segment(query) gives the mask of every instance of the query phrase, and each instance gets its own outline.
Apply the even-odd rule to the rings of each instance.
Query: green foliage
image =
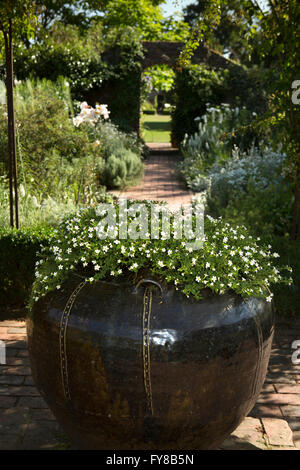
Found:
[[[36,24],[35,9],[35,2],[28,0],[1,0],[0,5],[0,29],[3,33],[4,36],[8,34],[10,24],[12,28],[13,39],[16,40],[25,35],[28,39],[33,36],[35,29]]]
[[[98,182],[110,188],[123,188],[126,186],[134,185],[141,177],[143,173],[143,164],[141,160],[142,144],[136,134],[132,133],[127,134],[119,130],[117,126],[109,122],[100,121],[94,127],[87,123],[84,127],[91,137],[94,144],[97,144],[103,158],[97,161],[96,167]]]
[[[46,81],[38,83],[29,81],[18,86],[16,94],[16,115],[17,147],[20,163],[20,177],[25,187],[40,198],[61,196],[66,193],[72,198],[73,185],[78,181],[78,172],[85,175],[85,181],[92,185],[96,182],[93,176],[93,160],[102,157],[98,149],[94,148],[87,133],[75,128],[69,116],[69,108],[67,100],[60,97],[59,92],[53,84]],[[3,170],[7,170],[7,144],[1,148],[0,159]],[[4,142],[7,131],[5,121],[0,119],[0,140]],[[3,117],[5,111],[5,106],[1,106],[0,112]],[[81,203],[85,197],[84,189],[80,198]]]
[[[168,92],[172,89],[174,84],[175,72],[171,68],[166,65],[157,65],[147,69],[144,73],[148,79],[150,83],[151,90],[155,90],[157,92],[163,91]]]
[[[53,28],[52,34],[45,34],[42,42],[36,42],[29,47],[25,47],[21,43],[15,52],[15,71],[16,75],[19,80],[24,80],[30,77],[55,81],[62,75],[68,79],[74,99],[83,99],[84,93],[94,87],[101,86],[102,82],[110,73],[106,66],[100,61],[100,55],[94,48],[90,41],[80,36],[78,28],[69,26],[65,27],[62,25],[55,24]]]
[[[241,63],[248,64],[250,60],[251,52],[249,45],[249,35],[251,30],[254,26],[255,10],[250,14],[249,8],[252,2],[248,0],[229,0],[220,2],[220,17],[219,22],[212,24],[212,28],[205,33],[205,40],[208,45],[222,54],[227,54],[232,59]],[[204,15],[207,4],[201,0],[199,0],[188,5],[184,9],[184,18],[191,26],[196,27],[198,19]]]
[[[103,37],[101,24],[94,22],[90,27],[87,34],[81,34],[78,27],[57,23],[53,25],[50,31],[46,31],[41,40],[27,47],[21,44],[15,51],[15,70],[18,80],[24,80],[29,77],[56,81],[63,75],[69,83],[73,101],[87,101],[92,105],[101,100],[101,95],[108,96],[105,100],[111,112],[111,119],[125,131],[138,130],[137,116],[139,115],[140,63],[142,52],[140,39],[133,28],[127,27],[122,30],[112,29]],[[113,51],[113,58],[109,59],[104,55],[107,50]],[[0,76],[4,77],[4,69],[0,67]],[[117,60],[113,59],[115,54]]]
[[[119,149],[114,152],[109,156],[106,162],[104,172],[104,180],[108,187],[115,188],[122,188],[127,185],[128,186],[133,185],[141,178],[143,170],[143,166],[141,161],[139,157],[129,149]]]
[[[65,0],[35,0],[36,8],[36,12],[39,18],[40,29],[43,30],[49,28],[53,22],[58,20],[67,25],[75,25],[84,30],[89,26],[91,21],[95,18],[96,14],[104,8],[108,0],[70,0],[66,3]]]
[[[259,75],[258,71],[240,68],[216,70],[213,70],[204,65],[190,65],[177,72],[175,80],[175,94],[174,99],[175,105],[175,109],[172,114],[172,137],[174,142],[181,143],[186,133],[190,135],[197,131],[198,124],[195,118],[202,116],[206,113],[207,106],[217,106],[223,103],[228,103],[232,106],[245,107],[250,111],[260,114],[265,110],[266,102],[260,83]]]
[[[105,14],[103,21],[104,26],[108,28],[115,27],[120,28],[129,26],[135,28],[140,35],[146,40],[152,38],[156,33],[157,28],[156,25],[157,20],[162,20],[162,15],[159,7],[154,5],[150,0],[110,0],[107,5]],[[154,17],[156,21],[152,21]]]
[[[62,284],[72,272],[78,273],[91,283],[101,279],[112,279],[127,273],[132,274],[134,279],[141,270],[150,270],[154,276],[174,285],[186,295],[198,299],[202,297],[202,290],[207,288],[216,293],[223,293],[227,291],[233,291],[245,297],[254,296],[265,297],[270,302],[272,297],[267,287],[274,283],[290,283],[290,278],[281,276],[285,270],[280,271],[273,265],[277,254],[272,254],[267,247],[258,245],[244,227],[233,227],[221,220],[205,218],[205,240],[202,246],[193,250],[186,241],[200,242],[195,236],[189,239],[177,235],[178,226],[174,222],[174,215],[170,214],[171,225],[170,239],[164,235],[160,209],[167,212],[167,208],[160,204],[143,201],[129,201],[127,205],[127,219],[128,235],[125,239],[119,231],[124,225],[123,219],[119,219],[120,206],[116,203],[95,208],[90,208],[76,213],[62,222],[48,246],[44,248],[36,270],[36,280],[33,287],[32,303],[51,290],[60,289]],[[150,238],[149,230],[150,214],[155,217],[159,230],[159,238]],[[115,212],[115,218],[107,218],[107,213]],[[152,211],[154,204],[157,210]]]
[[[22,183],[19,187],[19,210],[20,224],[22,228],[26,228],[38,225],[48,224],[53,225],[57,224],[63,216],[74,211],[76,207],[77,200],[75,199],[76,193],[72,199],[69,194],[68,188],[64,188],[63,190],[58,190],[55,196],[45,195],[44,196],[38,192],[34,192],[30,185],[26,185]],[[8,226],[9,202],[8,182],[5,176],[0,176],[0,226],[4,228]],[[73,188],[74,192],[75,194],[75,188]]]
[[[210,70],[203,65],[198,66],[194,65],[190,66],[178,71],[175,78],[175,109],[172,114],[172,135],[179,145],[186,134],[190,135],[197,130],[197,125],[195,118],[204,115],[206,111],[206,102],[212,105],[216,105],[224,101],[224,76],[229,72],[223,71],[218,71]]]
[[[32,227],[28,229],[17,230],[0,228],[0,275],[1,279],[0,296],[0,302],[2,307],[18,308],[24,306],[27,302],[34,278],[35,263],[37,259],[36,254],[40,249],[40,244],[47,245],[50,236],[54,230],[46,226]]]
[[[277,285],[273,287],[275,307],[276,305],[276,311],[279,315],[293,317],[300,315],[300,258],[299,254],[300,250],[300,244],[299,240],[290,240],[290,238],[286,236],[287,237],[274,237],[272,244],[274,249],[280,254],[280,264],[283,265],[288,264],[292,269],[293,283],[289,286],[285,286],[285,287]]]
[[[204,116],[198,117],[194,120],[198,122],[198,131],[190,136],[186,136],[182,144],[182,151],[184,158],[182,165],[182,172],[190,188],[196,190],[198,185],[197,180],[200,175],[206,173],[215,164],[222,165],[222,163],[230,160],[235,146],[238,146],[241,151],[249,150],[252,146],[256,146],[261,143],[255,135],[236,134],[236,130],[253,119],[253,114],[248,112],[245,107],[241,109],[237,107],[232,109],[228,104],[222,104],[217,107],[207,107],[207,112]]]
[[[22,219],[30,217],[34,204],[37,210],[44,207],[44,216],[49,216],[52,209],[55,220],[64,203],[67,211],[76,204],[94,203],[101,195],[105,186],[114,187],[122,187],[134,183],[142,174],[143,166],[141,159],[142,145],[136,134],[126,134],[109,122],[101,123],[96,129],[87,124],[75,127],[72,121],[72,104],[69,88],[63,78],[55,84],[46,80],[35,82],[29,80],[16,86],[16,101],[17,147],[20,166],[19,174],[25,195],[20,198]],[[7,129],[5,120],[0,118],[0,140],[1,144],[0,161],[3,174],[7,173]],[[4,116],[7,107],[0,105],[0,115]],[[111,159],[112,154],[117,161]]]

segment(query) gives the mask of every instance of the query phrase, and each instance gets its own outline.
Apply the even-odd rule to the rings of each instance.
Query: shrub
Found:
[[[172,140],[178,144],[183,141],[185,134],[191,135],[197,131],[198,124],[194,119],[205,114],[207,110],[207,106],[217,106],[223,103],[227,103],[234,107],[245,107],[250,111],[259,114],[263,113],[266,109],[266,100],[264,96],[263,89],[259,76],[256,70],[248,70],[240,67],[218,70],[211,69],[205,65],[191,65],[186,67],[176,74],[175,81],[174,97],[175,109],[172,113]]]
[[[286,155],[267,148],[260,150],[253,148],[247,153],[242,153],[235,147],[232,158],[223,163],[217,162],[205,171],[201,167],[196,173],[197,165],[191,157],[184,165],[184,174],[189,187],[195,191],[206,192],[207,209],[210,214],[217,217],[221,216],[226,218],[226,220],[246,225],[256,235],[272,238],[274,234],[285,234],[288,230],[293,199],[291,186],[285,177],[283,171]]]
[[[0,292],[0,302],[2,308],[11,307],[23,307],[27,303],[29,294],[34,280],[34,273],[36,258],[36,254],[40,249],[40,245],[47,246],[49,238],[54,231],[48,226],[42,226],[19,230],[0,228],[0,259],[1,257],[0,272],[1,283]]]
[[[141,209],[137,207],[137,203],[129,201],[127,209],[129,237],[125,238],[118,233],[124,219],[118,220],[119,205],[116,204],[110,207],[115,210],[117,222],[107,226],[106,209],[88,208],[65,219],[59,227],[49,246],[44,248],[37,264],[36,279],[33,289],[32,302],[54,289],[59,289],[70,273],[77,272],[91,283],[104,278],[113,279],[126,273],[132,274],[135,279],[138,272],[147,270],[160,279],[173,285],[187,295],[197,299],[202,298],[202,289],[209,289],[217,294],[232,291],[245,297],[254,296],[265,297],[270,301],[271,297],[268,286],[273,283],[290,282],[288,278],[282,276],[274,264],[277,253],[272,254],[269,248],[257,244],[244,227],[234,227],[220,219],[205,218],[205,240],[202,246],[195,250],[188,246],[186,237],[176,238],[175,234],[177,230],[173,225],[170,238],[166,238],[161,228],[161,238],[152,239],[139,235],[137,230],[141,223]],[[149,216],[151,205],[143,200],[143,204]]]
[[[142,54],[141,40],[134,28],[128,27],[120,28],[112,28],[103,35],[101,25],[96,22],[90,27],[87,33],[83,34],[79,27],[67,25],[55,22],[49,30],[38,41],[28,46],[20,45],[15,51],[15,72],[18,80],[35,79],[45,79],[56,82],[60,76],[65,76],[70,85],[73,100],[87,101],[94,106],[97,101],[107,103],[111,112],[111,120],[126,132],[137,131],[140,99],[139,92],[141,87],[140,72],[140,58]],[[4,68],[0,66],[0,78],[4,79]]]
[[[292,271],[293,283],[288,286],[282,286],[276,285],[273,290],[274,294],[274,299],[276,308],[276,312],[280,315],[292,317],[299,316],[300,314],[300,255],[299,257],[300,249],[300,244],[299,240],[293,241],[287,237],[274,237],[272,243],[274,248],[280,255],[280,265],[290,264]]]
[[[20,181],[23,185],[26,193],[36,197],[39,203],[50,198],[60,203],[72,201],[77,204],[89,204],[98,200],[103,191],[103,186],[120,187],[133,183],[137,177],[142,174],[142,167],[141,158],[142,146],[136,135],[132,134],[127,135],[111,123],[102,123],[95,129],[88,125],[75,126],[71,118],[73,114],[73,108],[69,90],[64,79],[60,79],[57,84],[44,80],[36,82],[28,80],[18,85],[16,91],[17,148],[19,157]],[[4,105],[0,106],[0,140],[3,144],[0,153],[0,162],[3,172],[7,173],[7,128]],[[121,161],[125,171],[110,174],[111,162],[107,161],[112,154]]]
[[[68,197],[66,193],[64,198],[62,193],[58,194],[56,198],[35,193],[31,193],[29,188],[25,187],[24,184],[20,184],[19,189],[19,212],[20,226],[23,228],[27,228],[33,226],[46,224],[54,225],[60,221],[61,217],[76,210],[76,201]],[[8,227],[9,222],[8,218],[9,210],[9,197],[8,182],[6,177],[2,176],[0,179],[0,227]]]
[[[263,151],[253,149],[249,154],[240,154],[236,149],[233,159],[228,161],[225,166],[217,165],[210,170],[208,178],[209,182],[208,199],[208,207],[211,213],[247,225],[254,234],[270,238],[275,234],[285,234],[289,227],[292,202],[292,188],[284,176],[282,169],[286,158],[285,154],[267,149]]]
[[[92,185],[96,183],[93,167],[93,161],[102,156],[98,149],[94,148],[87,133],[82,130],[75,129],[70,119],[69,107],[65,99],[60,96],[58,87],[46,81],[36,82],[29,81],[18,85],[16,93],[16,125],[17,147],[19,161],[20,179],[29,192],[43,199],[48,196],[65,199],[74,198],[73,190],[78,184],[78,174],[84,175],[86,183]],[[5,106],[0,106],[0,140],[4,143],[7,132],[5,114]],[[2,169],[7,171],[7,141],[0,151],[0,161],[2,165]],[[80,197],[80,203],[84,200],[86,196],[83,185]]]
[[[101,166],[97,166],[98,178],[100,183],[104,184],[110,188],[123,187],[133,184],[141,177],[143,170],[143,165],[141,161],[142,145],[136,134],[131,133],[127,134],[119,130],[117,126],[104,120],[108,118],[108,112],[105,105],[99,106],[96,105],[96,110],[90,106],[85,102],[81,104],[81,113],[73,119],[74,124],[85,129],[91,137],[91,139],[101,150],[105,163],[101,162]],[[100,119],[102,109],[105,119]]]
[[[133,185],[141,177],[143,170],[143,166],[141,161],[139,157],[129,149],[123,148],[125,149],[120,148],[114,153],[110,155],[105,164],[105,169],[103,174],[104,180],[108,187],[117,188],[122,188],[127,185]]]

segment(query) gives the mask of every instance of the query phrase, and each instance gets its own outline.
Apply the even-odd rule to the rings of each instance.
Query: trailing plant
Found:
[[[186,295],[196,299],[201,299],[203,288],[219,294],[232,291],[245,297],[254,296],[264,297],[271,302],[272,296],[269,290],[273,283],[289,283],[290,279],[283,274],[284,268],[280,272],[274,264],[278,255],[271,252],[271,246],[260,246],[243,226],[235,227],[222,220],[209,217],[205,218],[205,237],[203,245],[196,250],[191,247],[189,238],[178,236],[178,226],[171,223],[170,238],[164,232],[159,211],[164,206],[158,203],[154,204],[158,211],[153,213],[159,228],[159,235],[151,240],[149,232],[146,237],[139,238],[141,225],[148,227],[145,209],[148,215],[153,205],[147,201],[139,201],[138,207],[136,201],[127,201],[127,219],[128,235],[126,239],[122,234],[124,229],[124,221],[119,219],[120,204],[110,202],[110,207],[115,211],[116,217],[113,223],[107,223],[107,206],[98,208],[91,207],[77,212],[72,217],[68,217],[61,223],[50,241],[49,247],[44,247],[40,258],[36,264],[36,280],[33,287],[31,304],[52,290],[62,288],[64,282],[71,273],[75,273],[92,283],[102,279],[114,280],[120,276],[131,274],[133,282],[140,272],[146,271],[165,282],[172,284]],[[169,214],[172,223],[175,214]]]

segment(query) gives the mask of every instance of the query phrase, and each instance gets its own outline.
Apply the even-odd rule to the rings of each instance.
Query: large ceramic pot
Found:
[[[74,277],[64,284],[62,290],[50,293],[37,302],[28,323],[28,338],[30,358],[35,382],[56,417],[77,447],[81,449],[179,449],[215,449],[234,430],[254,406],[265,378],[270,352],[273,333],[273,317],[271,305],[263,300],[254,298],[245,300],[235,295],[206,295],[202,301],[191,300],[172,288],[165,288],[152,279],[142,279],[134,289],[128,282],[112,283],[98,282],[94,284],[80,282]]]

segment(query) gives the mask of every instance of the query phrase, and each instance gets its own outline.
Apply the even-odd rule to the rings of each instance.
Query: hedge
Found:
[[[181,143],[186,133],[190,135],[197,131],[198,124],[194,119],[205,114],[208,105],[216,106],[222,103],[228,103],[234,106],[246,107],[257,114],[261,114],[267,110],[267,104],[263,90],[263,86],[256,70],[248,70],[242,67],[239,68],[214,70],[203,64],[199,65],[192,64],[176,72],[174,92],[174,100],[175,108],[172,113],[172,142],[177,145]]]
[[[53,229],[47,226],[43,227],[23,229],[18,230],[10,228],[0,228],[0,277],[1,281],[0,288],[0,301],[1,309],[12,308],[22,308],[26,305],[34,278],[34,270],[38,252],[41,244],[48,245],[50,236],[53,235]]]

